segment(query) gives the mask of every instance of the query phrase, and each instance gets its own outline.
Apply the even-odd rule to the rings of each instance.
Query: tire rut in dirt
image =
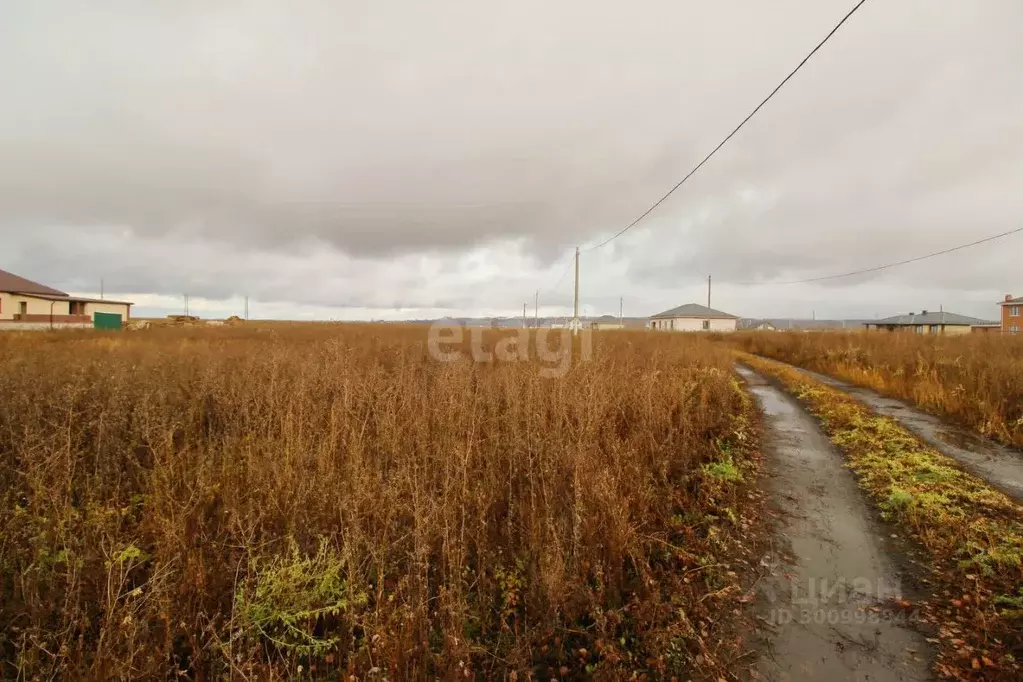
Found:
[[[1023,502],[1023,454],[1016,450],[982,438],[943,422],[939,417],[920,411],[899,400],[883,396],[872,390],[852,385],[832,377],[790,365],[794,369],[831,387],[846,393],[879,414],[891,418],[939,452],[957,461],[967,470],[990,484],[1018,502]]]
[[[903,598],[902,582],[896,561],[887,548],[885,532],[877,524],[851,472],[843,467],[843,460],[811,416],[783,392],[746,368],[738,369],[765,413],[765,480],[777,521],[778,548],[763,562],[770,572],[758,585],[758,612],[763,625],[763,651],[752,677],[770,680],[870,680],[874,682],[930,679],[929,667],[934,651],[909,620],[887,607]]]

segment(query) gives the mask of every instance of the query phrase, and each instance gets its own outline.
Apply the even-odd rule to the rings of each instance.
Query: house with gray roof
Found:
[[[865,324],[868,331],[893,331],[911,332],[919,334],[961,334],[970,333],[973,326],[987,324],[987,321],[972,317],[943,311],[931,312],[925,310],[919,313],[910,313],[867,322]]]
[[[689,303],[660,313],[650,318],[650,328],[658,331],[735,332],[740,317],[694,303]]]

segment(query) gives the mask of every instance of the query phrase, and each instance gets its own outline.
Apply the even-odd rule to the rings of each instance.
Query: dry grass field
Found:
[[[438,362],[428,354],[425,329],[399,326],[281,325],[263,328],[161,329],[130,333],[5,334],[0,337],[0,674],[3,679],[225,679],[338,678],[434,679],[623,678],[638,670],[654,677],[719,678],[741,652],[733,616],[746,588],[742,564],[755,515],[756,417],[733,377],[727,348],[693,337],[621,333],[596,334],[591,361],[577,361],[563,378],[544,379],[541,362]],[[490,331],[484,344],[491,348],[503,334]]]
[[[748,333],[735,335],[733,339],[743,350],[837,377],[911,403],[960,425],[1007,444],[1023,447],[1023,339],[993,335],[974,335],[953,337],[874,333]]]

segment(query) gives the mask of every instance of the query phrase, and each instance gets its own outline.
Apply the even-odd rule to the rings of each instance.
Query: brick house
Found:
[[[1019,297],[1015,298],[1011,295],[1006,295],[1004,301],[1000,303],[1001,309],[1001,329],[1002,333],[1019,334],[1023,328],[1023,297]]]

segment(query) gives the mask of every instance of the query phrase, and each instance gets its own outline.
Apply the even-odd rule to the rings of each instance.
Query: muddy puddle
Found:
[[[930,679],[929,665],[934,654],[923,635],[915,630],[911,617],[891,608],[904,594],[897,565],[887,545],[890,539],[876,522],[850,471],[843,467],[843,459],[814,421],[793,399],[746,368],[739,369],[765,414],[765,482],[776,518],[776,545],[762,563],[768,573],[758,584],[757,612],[763,653],[750,677],[775,681],[802,680],[868,680],[876,682]]]
[[[898,400],[882,396],[872,390],[855,386],[828,376],[793,366],[797,370],[826,384],[842,391],[862,402],[879,414],[895,419],[908,430],[943,454],[958,461],[964,468],[992,485],[1019,502],[1023,502],[1023,453],[984,439],[943,423],[940,418],[920,411]]]

